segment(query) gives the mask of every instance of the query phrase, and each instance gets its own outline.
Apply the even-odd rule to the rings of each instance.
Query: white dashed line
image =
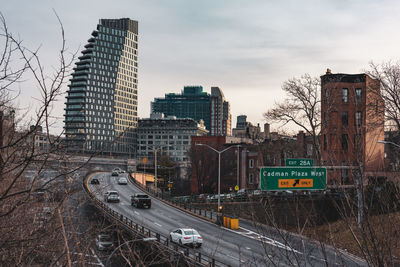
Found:
[[[99,266],[104,267],[103,263],[101,261],[97,255],[91,247],[91,251],[93,255],[97,261]]]
[[[133,212],[137,215],[140,215],[140,213],[136,211]]]
[[[154,224],[160,227],[162,227],[162,225],[156,222]]]
[[[247,250],[251,250],[251,248],[250,247],[246,247]]]

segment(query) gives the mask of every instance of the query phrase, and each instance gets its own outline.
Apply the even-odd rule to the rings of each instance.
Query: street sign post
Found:
[[[289,158],[285,160],[285,165],[288,166],[294,166],[305,167],[309,167],[314,166],[314,160],[312,159],[303,159],[293,158]]]
[[[260,189],[265,190],[273,191],[278,190],[321,190],[326,189],[327,181],[327,172],[325,167],[262,167],[260,171]]]

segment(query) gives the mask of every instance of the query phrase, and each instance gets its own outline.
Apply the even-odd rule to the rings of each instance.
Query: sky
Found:
[[[400,1],[376,0],[306,0],[302,1],[294,0],[271,1],[259,0],[130,0],[122,1],[88,0],[84,1],[32,0],[2,2],[0,11],[5,18],[9,31],[20,37],[26,47],[33,49],[40,47],[39,54],[48,76],[59,62],[58,53],[61,46],[61,31],[54,10],[58,15],[64,28],[68,51],[72,53],[78,50],[78,57],[100,18],[130,18],[139,22],[139,32],[138,113],[140,118],[147,118],[150,114],[150,102],[156,97],[162,97],[167,93],[180,93],[185,85],[201,85],[210,94],[211,86],[219,86],[230,103],[234,128],[236,124],[236,116],[244,114],[252,124],[265,124],[263,113],[285,98],[281,86],[288,79],[301,76],[306,73],[316,77],[324,74],[329,67],[333,73],[360,73],[368,69],[369,62],[397,61],[400,44],[399,27]],[[27,118],[35,114],[39,92],[29,77],[17,86],[20,93],[16,101],[19,110],[28,114]],[[54,107],[52,114],[56,121],[53,132],[62,132],[65,97],[60,97]],[[272,125],[272,130],[279,129],[278,125]],[[69,87],[65,83],[64,92]]]

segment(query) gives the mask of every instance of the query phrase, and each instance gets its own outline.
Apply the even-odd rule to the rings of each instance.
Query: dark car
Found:
[[[151,208],[151,200],[148,195],[139,193],[137,193],[131,196],[131,205],[135,207],[139,207],[146,208],[144,207]]]
[[[91,178],[91,184],[100,184],[99,180],[97,178],[93,178],[92,180]]]
[[[105,193],[104,200],[107,202],[120,202],[120,198],[118,192],[116,191],[108,191]]]

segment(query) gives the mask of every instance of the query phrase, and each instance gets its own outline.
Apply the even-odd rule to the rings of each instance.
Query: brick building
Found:
[[[260,166],[262,166],[262,155],[259,147],[254,145],[241,143],[229,143],[229,137],[221,136],[197,136],[191,138],[191,190],[192,194],[205,193],[216,193],[218,184],[218,153],[205,146],[199,146],[196,144],[206,144],[219,151],[232,147],[221,154],[221,193],[225,193],[232,192],[235,186],[239,183],[239,188],[255,189],[259,188],[259,178]],[[234,145],[240,145],[239,149]],[[239,150],[239,155],[237,154]],[[239,165],[238,163],[239,156]]]
[[[328,69],[325,75],[321,76],[321,119],[322,123],[321,130],[321,159],[324,166],[334,166],[338,169],[329,170],[328,175],[328,184],[353,184],[354,171],[368,172],[381,171],[384,166],[384,153],[383,146],[376,141],[384,140],[384,103],[380,93],[380,85],[379,81],[370,77],[366,74],[334,74]],[[347,166],[343,168],[336,167]]]

